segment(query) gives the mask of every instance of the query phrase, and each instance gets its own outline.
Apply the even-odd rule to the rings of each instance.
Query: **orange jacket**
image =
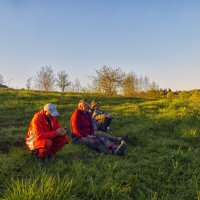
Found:
[[[35,114],[30,124],[30,125],[26,138],[26,144],[29,149],[30,150],[34,150],[40,148],[44,148],[45,146],[45,140],[48,139],[52,139],[56,137],[56,129],[60,128],[60,126],[56,117],[53,117],[51,121],[49,121],[45,114],[43,110],[41,110],[41,111]]]

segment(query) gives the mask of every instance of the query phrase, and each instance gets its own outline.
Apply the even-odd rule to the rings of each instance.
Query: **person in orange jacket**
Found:
[[[68,143],[67,131],[64,129],[62,129],[57,119],[57,117],[59,114],[54,104],[50,103],[49,103],[45,105],[43,109],[35,114],[30,124],[26,138],[26,144],[28,149],[33,153],[37,155],[37,158],[44,160],[47,158],[50,158],[55,155],[55,153],[61,149],[64,145]]]

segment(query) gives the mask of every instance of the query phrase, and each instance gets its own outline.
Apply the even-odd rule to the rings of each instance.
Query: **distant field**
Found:
[[[36,91],[14,90],[0,89],[0,199],[14,200],[19,199],[27,199],[31,200],[38,199],[58,200],[67,199],[100,199],[116,200],[121,199],[136,199],[140,200],[151,199],[170,199],[189,200],[200,199],[200,110],[200,106],[197,102],[186,99],[159,99],[155,100],[123,97],[110,97],[102,95],[81,94],[50,92],[49,93]],[[101,154],[90,150],[82,146],[75,146],[71,144],[66,145],[56,156],[55,162],[42,164],[36,160],[32,159],[26,149],[24,141],[29,124],[34,114],[42,108],[45,104],[50,102],[56,105],[60,114],[59,119],[61,125],[69,127],[69,121],[71,113],[76,108],[78,101],[82,98],[86,98],[90,102],[94,99],[98,101],[102,104],[102,108],[114,114],[115,118],[111,126],[112,135],[119,136],[128,134],[130,139],[125,157],[121,157]]]

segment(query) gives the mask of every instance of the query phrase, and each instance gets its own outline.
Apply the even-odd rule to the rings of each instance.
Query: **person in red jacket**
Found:
[[[31,121],[26,138],[26,143],[27,147],[31,152],[36,154],[39,159],[41,159],[45,160],[46,158],[50,158],[55,155],[55,153],[61,149],[64,145],[68,143],[68,138],[66,134],[67,133],[65,129],[62,129],[57,119],[57,117],[59,114],[54,104],[50,103],[47,103],[41,111],[36,113]]]
[[[94,127],[92,119],[91,113],[89,112],[90,108],[89,104],[84,100],[80,100],[78,104],[78,108],[72,113],[70,124],[71,124],[72,138],[73,143],[87,146],[87,147],[98,151],[104,153],[110,154],[123,155],[126,147],[126,143],[123,138],[116,138],[108,136],[101,134],[102,135],[96,134],[94,132]]]

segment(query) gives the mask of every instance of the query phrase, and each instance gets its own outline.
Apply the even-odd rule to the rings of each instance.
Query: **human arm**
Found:
[[[61,129],[61,127],[57,119],[57,117],[52,117],[52,118],[48,120],[44,115],[36,114],[33,119],[31,123],[31,129],[37,139],[41,140],[42,139],[52,139],[56,137],[57,136],[62,136],[66,135],[66,130]]]
[[[59,128],[60,129],[56,129],[56,136],[63,136],[67,134],[67,131],[65,129]]]
[[[73,133],[74,134],[79,137],[82,137],[83,134],[81,128],[82,130],[81,125],[81,114],[79,110],[75,110],[72,114],[70,122],[72,131]]]

